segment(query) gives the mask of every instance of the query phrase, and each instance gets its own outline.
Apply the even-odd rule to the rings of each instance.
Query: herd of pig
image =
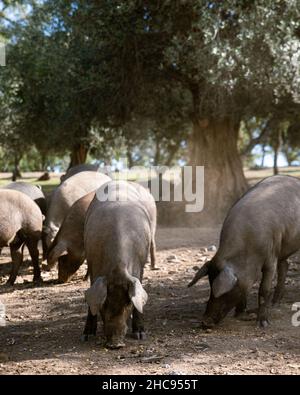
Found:
[[[7,284],[13,286],[23,259],[23,249],[26,244],[31,257],[35,282],[42,282],[39,261],[38,242],[42,240],[43,258],[47,260],[49,270],[58,262],[58,278],[60,282],[68,282],[86,259],[91,285],[84,295],[89,309],[82,338],[85,342],[90,336],[96,334],[98,313],[102,317],[107,347],[118,348],[123,346],[129,318],[131,317],[133,337],[140,340],[146,339],[142,312],[148,296],[142,285],[144,267],[150,254],[151,268],[155,268],[156,203],[148,190],[135,182],[113,181],[106,175],[92,169],[78,168],[67,173],[60,184],[52,193],[47,202],[40,188],[27,183],[15,182],[0,189],[0,247],[9,246],[13,265]],[[287,258],[300,248],[300,179],[288,176],[272,176],[258,183],[239,199],[229,211],[222,227],[218,251],[213,258],[202,266],[188,286],[192,286],[204,276],[208,276],[211,289],[210,296],[202,322],[203,328],[210,328],[217,324],[234,308],[237,315],[245,312],[248,293],[255,282],[260,279],[257,320],[261,327],[269,325],[269,310],[272,304],[280,301],[283,295],[288,265]],[[276,277],[277,281],[274,294],[271,285]]]

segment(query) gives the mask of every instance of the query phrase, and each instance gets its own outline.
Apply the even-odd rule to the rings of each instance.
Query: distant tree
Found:
[[[85,160],[94,138],[92,130],[95,123],[104,147],[108,145],[106,137],[111,133],[116,141],[123,136],[130,155],[137,140],[142,146],[146,139],[128,127],[135,119],[154,122],[148,130],[152,133],[157,146],[154,162],[160,160],[159,154],[170,152],[183,141],[188,140],[188,163],[193,166],[205,165],[205,208],[200,218],[220,222],[228,209],[247,188],[238,146],[238,142],[241,122],[252,118],[269,119],[281,104],[280,122],[284,119],[281,112],[288,112],[290,103],[297,103],[299,96],[299,11],[298,2],[284,0],[259,2],[237,1],[208,2],[204,0],[182,1],[90,0],[45,0],[33,4],[25,23],[11,26],[9,56],[13,65],[9,81],[17,81],[13,113],[22,115],[25,134],[35,136],[37,146],[56,147],[58,152],[71,152],[71,165]],[[177,103],[184,103],[180,111]],[[199,224],[200,216],[193,216]],[[186,129],[181,125],[192,125]]]

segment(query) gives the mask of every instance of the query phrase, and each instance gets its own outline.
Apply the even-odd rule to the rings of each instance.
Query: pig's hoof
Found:
[[[132,334],[132,338],[136,340],[146,340],[147,337],[145,332],[143,331],[139,332],[133,332]]]
[[[88,340],[88,335],[87,334],[83,334],[82,336],[81,334],[80,341],[83,342],[87,342]]]
[[[257,319],[257,315],[254,313],[243,312],[243,313],[238,314],[240,315],[235,315],[236,318],[241,321],[250,321],[255,320]]]
[[[80,341],[83,342],[88,342],[91,338],[95,338],[95,335],[91,334],[84,334],[80,337]]]
[[[114,343],[107,343],[106,346],[111,349],[119,349],[125,347],[125,343],[121,342],[118,342]]]
[[[208,329],[210,330],[214,328],[215,326],[214,322],[212,321],[214,320],[205,320],[207,321],[202,321],[200,325],[202,329],[206,330]]]
[[[146,340],[147,338],[146,333],[144,332],[140,332],[140,340]]]
[[[269,320],[262,319],[264,320],[260,320],[259,322],[259,326],[264,329],[268,327],[270,324],[268,321]]]

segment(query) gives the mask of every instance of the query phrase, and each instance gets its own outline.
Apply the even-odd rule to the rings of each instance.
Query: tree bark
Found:
[[[16,181],[18,178],[22,178],[21,172],[20,171],[19,164],[21,160],[21,157],[17,156],[15,156],[14,161],[14,167],[12,177],[12,181]]]
[[[127,145],[126,154],[127,160],[127,164],[129,169],[133,167],[134,166],[134,162],[132,154],[132,147],[129,145]]]
[[[190,141],[190,165],[194,166],[204,166],[204,208],[200,215],[189,215],[196,221],[198,225],[201,225],[200,218],[211,223],[219,223],[223,221],[228,211],[231,207],[241,196],[246,191],[248,187],[243,171],[242,163],[237,147],[239,128],[239,122],[235,122],[230,117],[221,119],[203,119],[195,118],[193,121],[193,132]],[[196,173],[194,168],[193,175],[193,186],[196,182],[195,175]]]
[[[46,168],[47,166],[47,155],[44,153],[39,154],[41,155],[41,166],[40,170],[44,172],[48,171],[47,170]]]
[[[264,164],[266,152],[265,144],[263,144],[262,147],[262,154],[261,163],[260,167],[263,168],[264,168]]]
[[[278,168],[278,157],[280,149],[281,143],[281,132],[279,128],[278,129],[275,134],[273,145],[274,156],[273,157],[273,174],[276,175],[277,175],[279,171]]]
[[[165,164],[167,165],[165,166],[171,166],[176,153],[177,153],[177,152],[179,148],[179,146],[172,146],[169,150],[167,159]]]
[[[82,143],[77,143],[79,144],[75,144],[72,150],[70,157],[70,163],[68,169],[76,165],[82,164],[86,162],[87,156],[89,149],[86,145]]]
[[[161,139],[156,136],[155,141],[155,149],[154,162],[154,166],[159,166],[161,165],[160,161],[161,155],[160,147],[161,141]]]

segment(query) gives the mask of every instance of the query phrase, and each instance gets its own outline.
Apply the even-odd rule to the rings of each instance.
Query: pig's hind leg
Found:
[[[21,265],[23,261],[23,244],[24,244],[23,240],[19,239],[15,241],[10,245],[10,249],[12,261],[12,268],[7,284],[12,286],[15,282],[17,276]]]
[[[152,239],[150,245],[150,249],[151,265],[151,270],[157,270],[156,265],[156,244],[154,236],[152,236]]]
[[[289,265],[287,260],[283,260],[278,262],[277,271],[277,283],[274,294],[272,302],[273,304],[280,303],[281,300],[283,296],[285,288],[285,281]]]
[[[34,276],[33,281],[36,283],[40,283],[44,280],[42,280],[40,268],[39,263],[39,259],[38,240],[36,239],[29,239],[27,240],[26,241],[26,245],[29,251],[31,258],[34,272]]]

